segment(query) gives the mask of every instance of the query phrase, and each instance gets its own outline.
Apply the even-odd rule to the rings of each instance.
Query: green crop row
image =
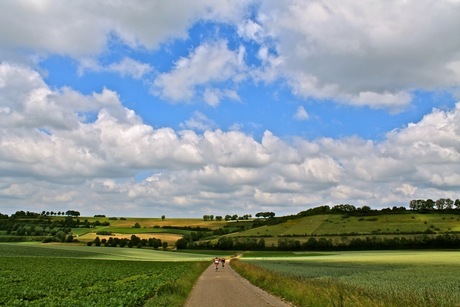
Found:
[[[347,293],[353,293],[353,301],[358,305],[359,297],[365,298],[366,305],[375,306],[383,305],[388,306],[458,306],[460,302],[460,263],[456,260],[460,253],[452,251],[448,252],[420,252],[401,254],[388,252],[383,255],[367,253],[361,259],[359,253],[329,255],[325,253],[321,255],[311,255],[303,257],[295,257],[281,259],[277,257],[261,259],[242,258],[247,262],[265,270],[296,281],[303,285],[312,284],[318,291],[336,293],[336,300],[346,299]],[[332,288],[343,290],[337,291],[331,291]],[[251,271],[247,267],[245,271]]]
[[[8,256],[5,251],[0,257],[0,305],[11,306],[138,306],[148,303],[155,306],[164,306],[171,305],[167,298],[176,290],[174,285],[192,270],[196,270],[198,263],[184,262],[163,262],[106,260],[75,258],[59,258],[39,256],[19,257]]]

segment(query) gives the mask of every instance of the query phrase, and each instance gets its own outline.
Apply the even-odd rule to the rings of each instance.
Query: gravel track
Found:
[[[192,291],[185,305],[187,307],[252,307],[267,306],[286,307],[291,305],[255,286],[251,284],[232,269],[228,263],[224,268],[220,268],[216,271],[213,263],[203,273],[199,278]]]

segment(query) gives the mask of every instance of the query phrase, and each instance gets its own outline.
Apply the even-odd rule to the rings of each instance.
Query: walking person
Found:
[[[226,267],[225,266],[225,261],[226,261],[224,257],[222,257],[221,260],[222,268]]]

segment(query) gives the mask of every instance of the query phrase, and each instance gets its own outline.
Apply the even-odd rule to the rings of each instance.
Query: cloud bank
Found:
[[[434,110],[417,123],[412,123],[403,129],[389,132],[384,142],[375,142],[358,138],[331,139],[323,138],[312,141],[299,138],[289,141],[280,139],[267,130],[260,141],[240,131],[206,130],[199,134],[191,130],[174,131],[170,128],[155,129],[145,124],[137,114],[123,106],[116,92],[106,89],[99,93],[84,95],[67,88],[51,90],[36,71],[26,67],[8,64],[0,64],[0,121],[1,125],[0,144],[0,194],[3,208],[12,208],[20,204],[32,204],[38,209],[52,205],[58,207],[78,204],[81,211],[95,213],[99,210],[109,210],[114,213],[125,212],[127,205],[135,215],[150,210],[157,214],[166,209],[178,215],[194,215],[207,210],[218,213],[250,211],[254,208],[284,212],[295,212],[309,206],[324,204],[332,205],[341,201],[358,205],[370,204],[375,206],[397,204],[405,197],[418,196],[434,197],[449,196],[455,199],[460,183],[460,103],[451,111]],[[87,118],[89,113],[95,114],[94,121]]]
[[[454,96],[460,92],[460,2],[427,0],[407,1],[274,1],[122,1],[66,2],[49,0],[37,1],[2,1],[0,12],[0,210],[11,213],[20,208],[34,211],[77,209],[87,214],[199,216],[205,214],[250,213],[269,210],[282,214],[295,213],[312,206],[346,203],[376,207],[408,204],[401,201],[416,198],[457,198],[460,190],[460,103],[451,109],[433,108],[421,119],[389,132],[379,141],[354,136],[308,139],[298,136],[283,138],[267,129],[261,138],[240,129],[226,131],[213,119],[196,110],[177,130],[169,126],[153,127],[122,98],[119,90],[108,85],[89,94],[70,85],[50,86],[41,64],[53,55],[74,62],[76,79],[87,74],[109,73],[148,84],[149,94],[170,105],[201,105],[217,111],[224,102],[251,104],[243,98],[245,85],[278,86],[309,105],[295,107],[289,119],[303,123],[310,122],[312,105],[327,102],[359,108],[379,109],[394,114],[410,108],[417,91],[444,91]],[[193,30],[210,24],[213,30],[196,36]],[[161,51],[161,61],[155,62],[148,57]]]

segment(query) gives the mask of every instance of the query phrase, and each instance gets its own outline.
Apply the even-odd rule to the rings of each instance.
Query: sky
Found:
[[[412,199],[460,199],[460,0],[374,0],[368,1],[284,0],[106,1],[0,0],[0,213],[11,214],[21,209],[36,212],[78,210],[84,217],[93,215],[151,217],[201,217],[205,215],[252,214],[269,211],[281,216],[324,205],[350,204],[357,207],[368,206],[375,209],[408,205]]]

